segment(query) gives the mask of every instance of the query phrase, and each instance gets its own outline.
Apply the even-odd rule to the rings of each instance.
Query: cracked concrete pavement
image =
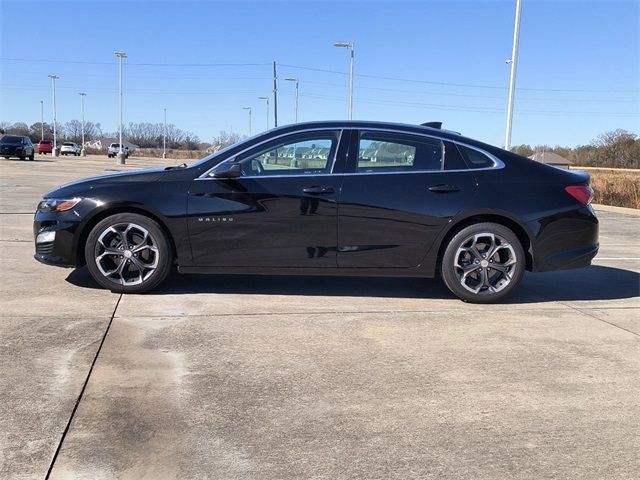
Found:
[[[640,240],[640,217],[600,210],[601,250],[591,267],[579,270],[527,275],[519,291],[503,305],[467,305],[452,297],[439,280],[172,275],[158,291],[145,295],[118,295],[99,289],[84,269],[68,270],[44,266],[33,260],[31,215],[42,193],[72,179],[114,170],[164,164],[162,160],[133,159],[123,168],[105,157],[65,158],[38,157],[36,162],[3,161],[0,167],[0,241],[3,272],[0,330],[0,478],[106,479],[110,478],[331,479],[374,479],[635,478],[640,470],[640,256],[635,248]]]

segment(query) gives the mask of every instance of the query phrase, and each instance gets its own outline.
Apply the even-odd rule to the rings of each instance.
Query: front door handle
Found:
[[[307,194],[318,195],[334,193],[335,191],[332,187],[314,186],[310,186],[312,187],[307,187],[303,188],[303,192]]]
[[[442,193],[457,192],[461,190],[459,186],[453,185],[437,184],[439,185],[435,185],[428,187],[428,190],[432,192],[438,193]]]

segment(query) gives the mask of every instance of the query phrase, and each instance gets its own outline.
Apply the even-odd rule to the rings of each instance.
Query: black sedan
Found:
[[[34,160],[35,148],[29,137],[25,136],[9,135],[5,135],[0,138],[0,155],[7,159],[11,157],[16,157],[22,160],[28,159],[32,161]]]
[[[598,221],[590,205],[593,193],[586,173],[560,170],[440,128],[389,123],[336,121],[300,124],[278,128],[236,144],[190,165],[108,175],[68,184],[46,194],[38,206],[34,223],[36,259],[47,264],[76,267],[86,264],[92,276],[102,286],[116,292],[137,293],[151,290],[163,281],[175,263],[181,273],[434,277],[439,273],[450,290],[462,300],[485,303],[500,300],[518,285],[526,269],[535,272],[587,266],[598,251]]]

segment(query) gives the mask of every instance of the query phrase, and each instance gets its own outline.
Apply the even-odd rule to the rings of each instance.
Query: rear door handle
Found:
[[[457,192],[461,190],[459,186],[453,185],[437,184],[439,185],[435,185],[428,187],[428,190],[432,192],[441,193]]]
[[[330,187],[317,186],[313,186],[311,187],[307,187],[303,188],[303,192],[307,194],[318,195],[334,193],[335,192],[334,188]]]

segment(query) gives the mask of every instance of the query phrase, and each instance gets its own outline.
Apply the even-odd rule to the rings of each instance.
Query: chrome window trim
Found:
[[[290,132],[267,139],[243,150],[211,168],[194,180],[207,180],[211,179],[216,180],[229,180],[224,178],[218,178],[208,175],[214,170],[224,163],[230,162],[246,152],[254,148],[280,138],[311,132],[322,131],[338,131],[338,136],[337,143],[333,159],[331,162],[330,173],[326,173],[311,175],[299,174],[301,175],[252,175],[242,176],[238,178],[268,178],[297,177],[326,176],[333,175],[333,170],[335,166],[340,145],[345,128],[328,128],[318,128],[306,129],[295,132]]]
[[[255,179],[278,178],[295,178],[317,176],[332,176],[341,175],[345,176],[366,175],[389,175],[393,174],[438,173],[452,173],[484,171],[501,169],[505,167],[504,162],[492,154],[482,149],[457,140],[443,138],[433,134],[380,127],[366,128],[362,128],[346,126],[338,128],[339,132],[338,147],[335,153],[331,169],[331,173],[326,173],[311,175],[283,175],[261,176],[243,176],[238,178],[251,178]],[[423,136],[444,142],[448,142],[475,150],[486,156],[495,164],[491,167],[442,170],[415,170],[404,172],[367,172],[333,173],[341,140],[344,130],[348,130],[390,132],[410,135]],[[213,167],[194,180],[228,180],[223,178],[209,177],[209,173],[223,163],[230,161],[249,150],[271,141],[275,139],[282,138],[299,133],[304,133],[318,131],[336,130],[336,128],[325,127],[301,130],[298,132],[290,132],[271,138],[238,152],[237,154]],[[446,145],[443,144],[443,155],[445,155]]]

